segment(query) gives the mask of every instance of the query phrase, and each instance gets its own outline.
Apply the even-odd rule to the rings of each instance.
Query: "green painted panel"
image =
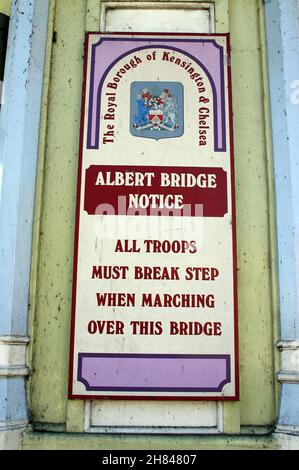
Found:
[[[65,424],[68,432],[80,432],[83,427],[83,406],[78,402],[70,403],[67,399],[68,362],[75,204],[83,61],[83,46],[86,21],[86,0],[52,0],[53,20],[50,24],[48,51],[49,68],[45,75],[45,92],[38,181],[37,186],[35,226],[32,267],[30,332],[32,339],[30,352],[32,373],[30,381],[29,400],[33,420],[40,423]],[[251,426],[267,426],[274,422],[276,406],[274,380],[274,342],[273,331],[276,324],[273,303],[276,274],[271,263],[275,260],[273,222],[273,202],[269,184],[272,169],[267,138],[269,131],[266,124],[267,102],[265,95],[264,31],[259,0],[217,0],[216,5],[216,32],[225,32],[228,28],[228,10],[232,45],[233,99],[235,126],[236,191],[237,199],[238,283],[239,287],[241,402],[224,404],[224,429],[226,433],[235,434],[240,432],[240,424]],[[26,434],[24,448],[90,448],[105,448],[130,447],[136,438],[101,438],[100,442],[94,437],[54,435]],[[211,445],[244,447],[254,445],[269,446],[269,439],[254,441],[212,437],[206,440],[197,438],[193,440],[170,438],[161,440],[162,448],[206,448],[201,446]],[[141,439],[142,444],[157,448],[157,438]],[[94,30],[99,17],[94,13],[94,21],[89,16],[87,22]],[[94,0],[88,0],[88,5],[95,7]]]
[[[10,14],[10,6],[11,0],[1,0],[0,11],[2,13],[9,16]]]

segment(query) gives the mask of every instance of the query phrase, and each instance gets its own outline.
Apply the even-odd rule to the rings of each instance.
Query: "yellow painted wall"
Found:
[[[10,12],[10,0],[1,0],[0,8],[0,12],[5,14],[9,16]]]
[[[75,207],[83,61],[84,30],[99,30],[99,2],[95,0],[52,0],[49,26],[48,57],[45,79],[36,201],[31,287],[30,337],[30,366],[32,371],[28,391],[30,411],[36,429],[83,432],[83,402],[67,400],[68,365]],[[269,432],[276,418],[277,394],[275,383],[275,346],[277,326],[276,262],[271,149],[269,133],[263,6],[262,0],[216,0],[216,32],[230,32],[232,48],[233,95],[235,142],[239,310],[240,362],[240,403],[224,403],[224,431],[229,434]],[[47,443],[47,437],[32,433],[25,437],[24,445],[28,448],[37,448]],[[71,445],[63,433],[59,438],[59,446]],[[118,444],[125,447],[125,439]],[[214,448],[213,437],[209,442]],[[55,42],[51,41],[55,30]],[[128,442],[133,446],[131,436]]]

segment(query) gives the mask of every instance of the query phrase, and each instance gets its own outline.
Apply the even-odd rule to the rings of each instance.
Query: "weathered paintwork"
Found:
[[[99,435],[67,434],[69,435],[59,433],[47,434],[36,432],[38,433],[27,433],[24,439],[23,446],[24,450],[95,450],[130,450],[134,449],[143,450],[201,450],[211,449],[216,450],[265,450],[276,449],[277,445],[275,441],[272,437],[264,436],[259,437],[237,436],[230,437],[226,436],[200,437],[190,436],[176,437],[166,436],[162,439],[161,436],[119,436],[104,435],[99,439]]]
[[[48,62],[45,73],[45,83],[40,145],[40,156],[36,198],[35,229],[32,266],[30,332],[32,339],[30,348],[31,376],[28,396],[31,415],[37,429],[83,432],[83,402],[67,401],[68,362],[76,183],[80,117],[84,30],[97,31],[99,22],[98,0],[52,0],[48,41]],[[224,403],[224,432],[229,434],[269,432],[277,414],[275,377],[276,361],[274,350],[277,337],[277,297],[275,265],[276,261],[272,170],[268,110],[263,9],[261,0],[217,0],[216,5],[216,32],[231,32],[235,145],[238,262],[240,360],[240,403]],[[97,438],[81,434],[75,437],[64,434],[57,435],[28,433],[24,441],[24,448],[130,448],[138,446],[170,448],[227,448],[270,447],[273,440],[264,438],[230,440],[218,437],[204,438],[169,438],[105,437]]]

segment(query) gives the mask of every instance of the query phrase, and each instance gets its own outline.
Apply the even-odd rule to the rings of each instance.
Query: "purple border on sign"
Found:
[[[230,355],[183,355],[151,354],[122,354],[78,353],[78,367],[77,380],[85,385],[87,391],[113,391],[136,392],[221,392],[225,384],[231,383],[231,376]]]
[[[104,82],[109,72],[115,64],[128,55],[142,50],[155,48],[158,49],[166,49],[181,53],[187,56],[200,66],[205,72],[210,82],[213,92],[215,152],[226,152],[226,124],[225,101],[224,62],[224,54],[223,47],[218,44],[215,40],[203,39],[194,40],[188,39],[172,39],[162,40],[156,45],[157,39],[149,38],[101,38],[100,41],[92,46],[90,84],[89,106],[88,117],[87,144],[87,149],[99,149],[101,95]],[[183,43],[203,43],[214,46],[218,51],[218,64],[213,63],[204,65],[201,60],[186,50],[169,45],[169,43],[178,43],[181,47]],[[132,48],[131,41],[153,43],[153,45]],[[114,45],[113,49],[109,51],[109,43],[119,41],[118,47]],[[106,46],[108,42],[108,51],[100,50],[99,46]],[[213,59],[209,59],[213,55],[207,51],[206,62]],[[216,67],[216,71],[211,72],[212,66]],[[116,56],[112,62],[112,55]]]

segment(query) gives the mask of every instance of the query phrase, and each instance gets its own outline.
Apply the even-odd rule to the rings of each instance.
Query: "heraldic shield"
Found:
[[[147,82],[133,82],[131,86],[130,115],[130,130],[132,135],[138,137],[151,138],[157,140],[165,138],[171,138],[183,136],[184,130],[184,125],[183,86],[180,82]]]

